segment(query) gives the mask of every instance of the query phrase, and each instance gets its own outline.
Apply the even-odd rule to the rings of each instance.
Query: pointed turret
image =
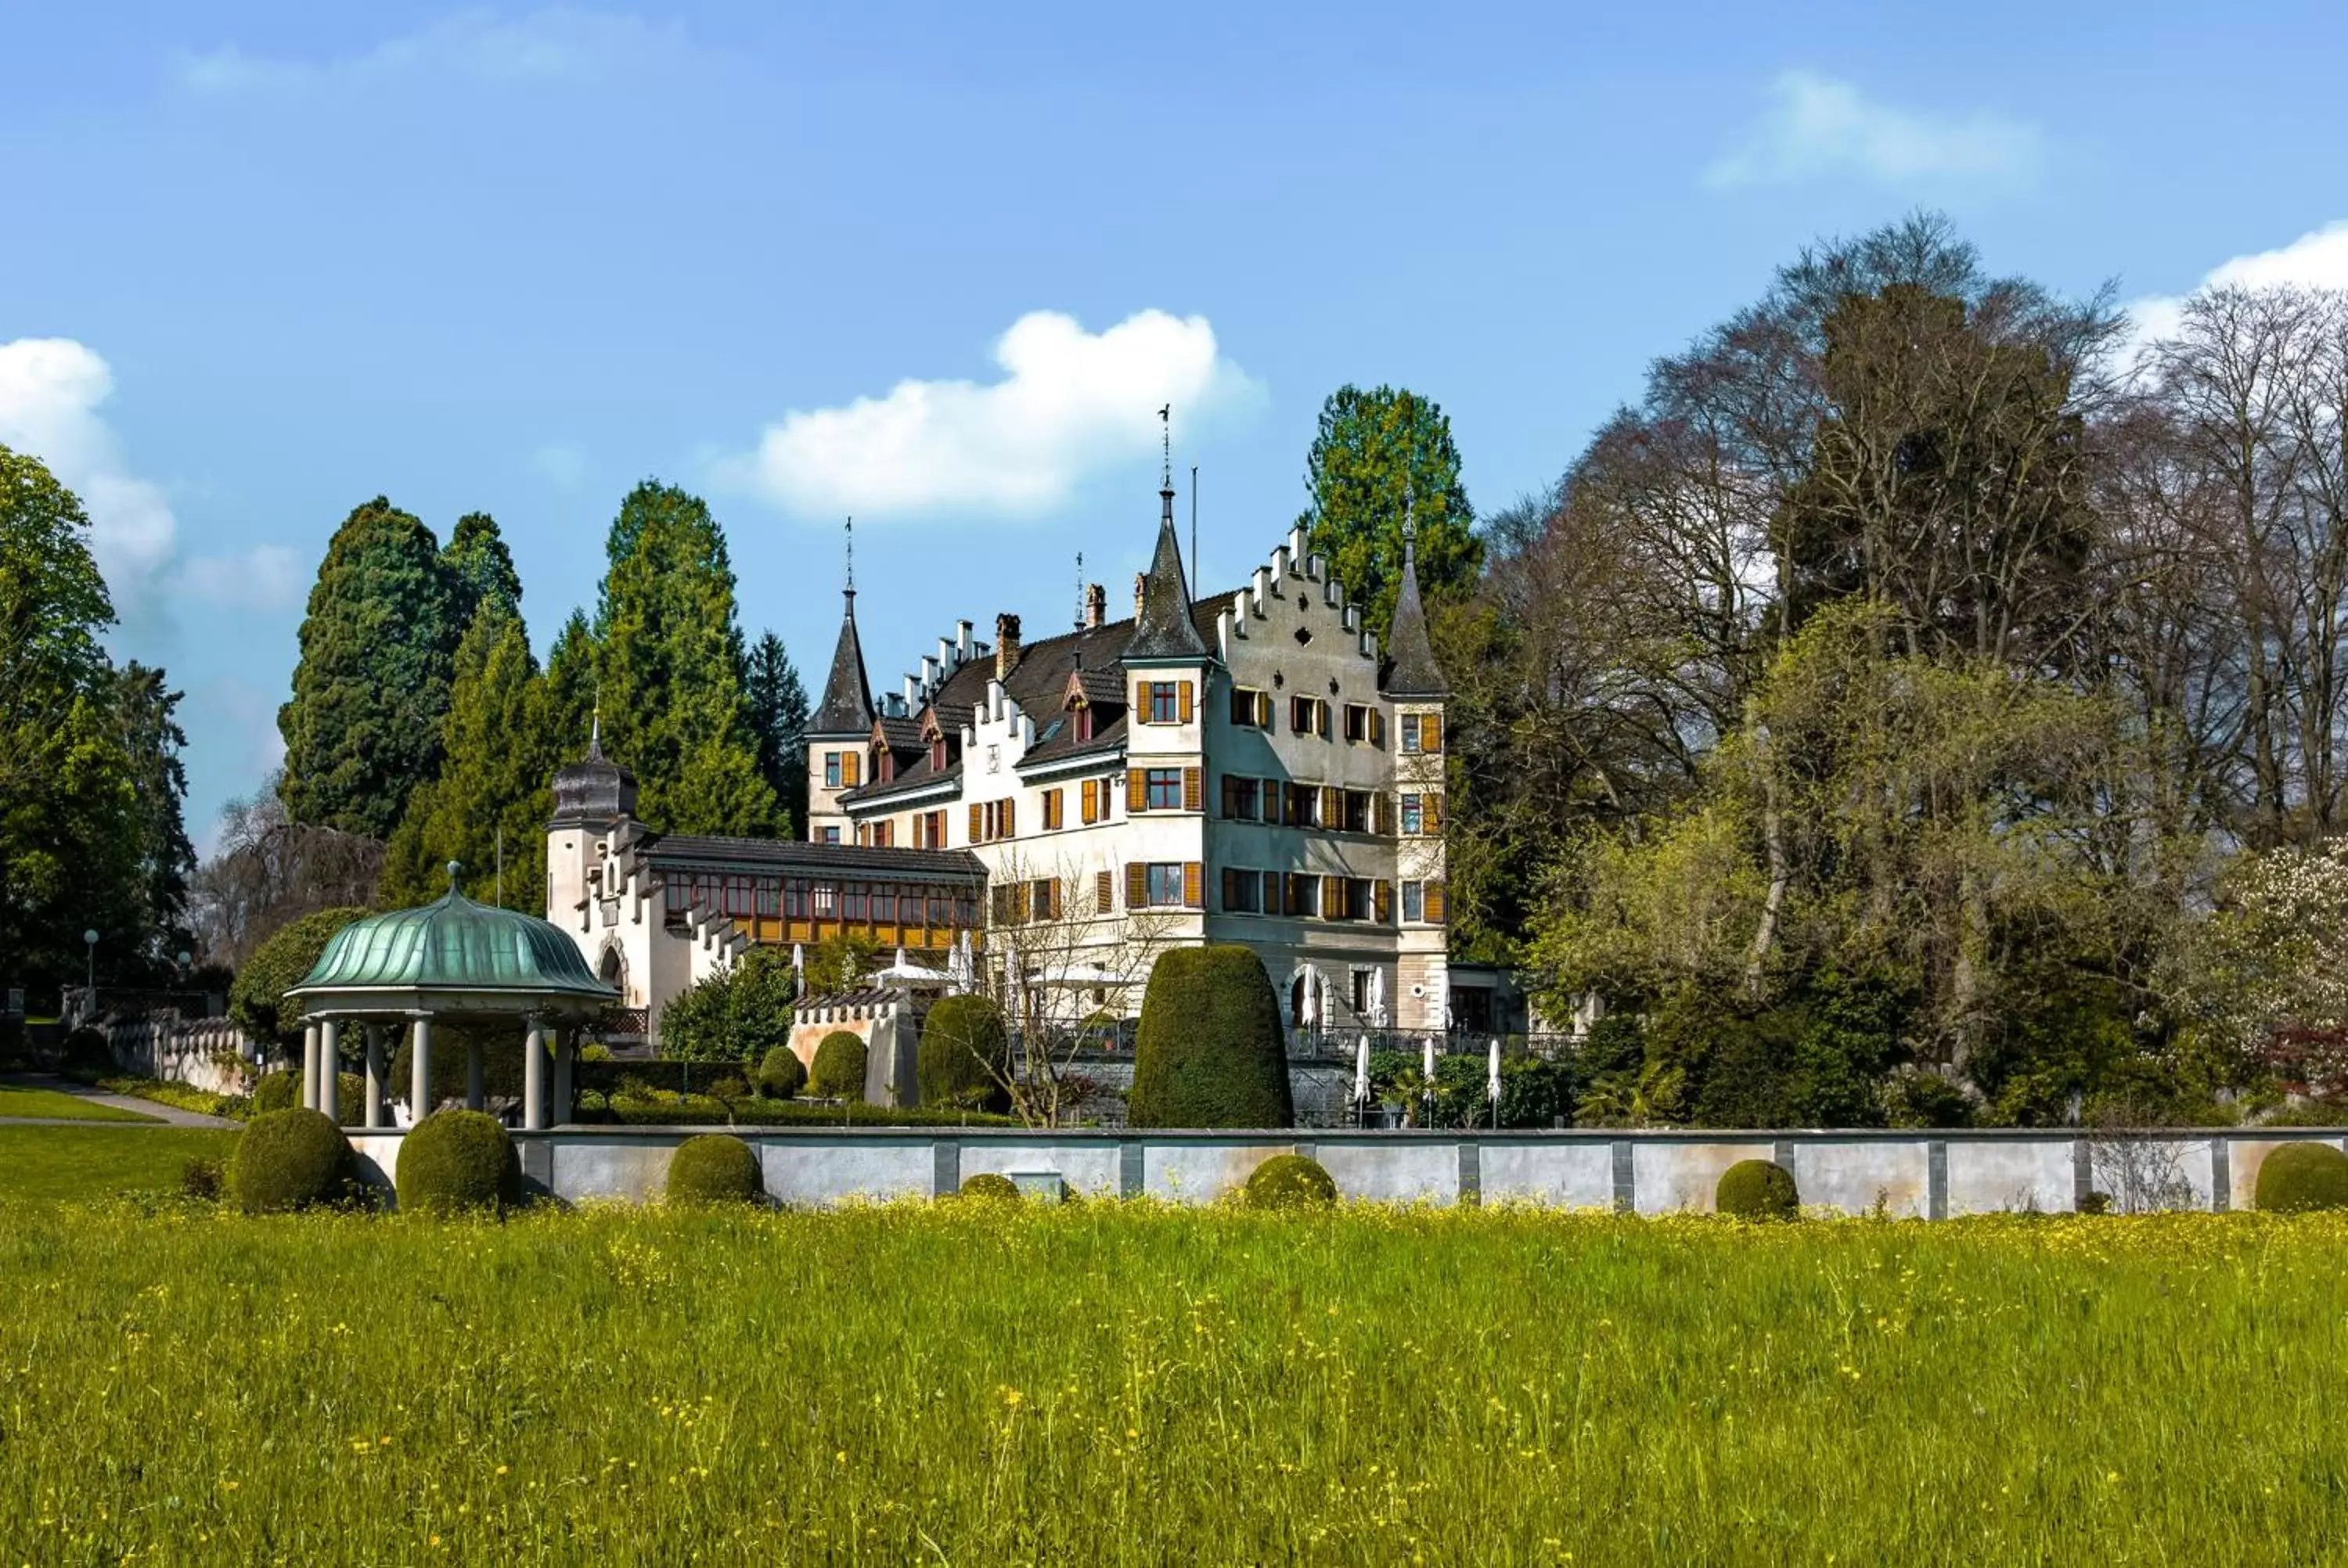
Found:
[[[807,734],[829,737],[861,735],[869,732],[875,718],[854,613],[855,589],[851,586],[844,590],[845,610],[829,671],[819,702],[808,723]]]
[[[1404,549],[1402,572],[1387,643],[1388,662],[1380,685],[1390,699],[1441,700],[1448,696],[1447,684],[1432,651],[1416,571],[1415,521],[1406,511],[1404,528]]]
[[[1124,661],[1196,661],[1208,657],[1208,647],[1192,620],[1190,596],[1174,524],[1173,492],[1169,483],[1161,491],[1161,523],[1152,565],[1141,581],[1135,630],[1123,653]]]

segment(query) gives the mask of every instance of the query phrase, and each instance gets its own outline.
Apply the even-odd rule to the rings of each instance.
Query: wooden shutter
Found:
[[[1203,769],[1193,766],[1183,769],[1183,789],[1184,809],[1188,812],[1203,812]]]
[[[1372,744],[1382,748],[1385,743],[1385,720],[1382,710],[1373,708],[1370,712],[1369,733]]]
[[[860,753],[851,751],[841,753],[841,776],[843,788],[852,788],[857,786],[860,781],[861,756]]]
[[[1426,923],[1440,924],[1446,920],[1447,909],[1446,884],[1438,881],[1430,881],[1425,884],[1424,901],[1424,914]]]
[[[1097,781],[1088,779],[1082,782],[1080,788],[1081,821],[1088,825],[1097,820]]]
[[[1129,909],[1145,907],[1147,902],[1147,867],[1144,863],[1129,862],[1126,864],[1126,906]]]
[[[1178,683],[1178,722],[1184,724],[1191,723],[1193,718],[1194,683],[1187,680]]]
[[[1302,876],[1296,873],[1289,873],[1282,878],[1282,911],[1285,915],[1293,917],[1300,912]]]
[[[1392,917],[1392,884],[1389,880],[1378,879],[1373,883],[1373,912],[1375,922],[1381,925],[1390,924]]]
[[[1191,908],[1203,908],[1203,866],[1198,862],[1187,862],[1182,865],[1184,907]]]
[[[1394,833],[1394,805],[1393,797],[1382,791],[1374,796],[1373,809],[1374,815],[1373,827],[1376,835],[1391,836]]]
[[[1127,809],[1130,815],[1147,810],[1145,770],[1131,767],[1127,774]]]
[[[1015,836],[1015,800],[1005,800],[1002,804],[1002,836],[1007,838]]]
[[[1259,692],[1253,695],[1255,727],[1268,731],[1272,727],[1272,707],[1270,693]]]
[[[1314,699],[1316,713],[1316,733],[1320,738],[1326,740],[1331,736],[1331,704],[1324,699]]]
[[[1095,882],[1095,906],[1097,914],[1107,914],[1114,909],[1114,877],[1110,870],[1103,869],[1097,872]]]
[[[1346,879],[1341,876],[1324,876],[1322,879],[1322,917],[1328,919],[1343,918],[1346,911]]]
[[[1261,911],[1268,915],[1279,915],[1283,911],[1282,896],[1282,881],[1281,873],[1266,871],[1261,874]]]
[[[1333,829],[1342,828],[1344,821],[1344,791],[1338,786],[1325,785],[1321,788],[1321,823],[1323,827]]]
[[[1421,720],[1422,750],[1430,753],[1440,753],[1442,749],[1442,720],[1439,715],[1426,714]]]
[[[1442,825],[1442,812],[1443,797],[1440,794],[1429,793],[1423,797],[1423,832],[1432,835],[1440,831]]]
[[[1221,892],[1221,907],[1224,912],[1235,912],[1240,902],[1238,896],[1239,879],[1241,873],[1227,866],[1220,872]]]
[[[1137,682],[1134,690],[1134,700],[1131,709],[1134,723],[1149,723],[1148,682]]]
[[[973,803],[969,806],[969,842],[974,845],[983,841],[983,808],[981,804]]]

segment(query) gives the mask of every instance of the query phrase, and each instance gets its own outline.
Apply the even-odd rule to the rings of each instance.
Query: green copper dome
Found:
[[[291,994],[332,990],[432,989],[469,991],[507,990],[618,1001],[618,992],[595,979],[573,941],[551,923],[531,916],[472,901],[453,890],[434,904],[368,917],[351,923],[329,940],[314,967]]]

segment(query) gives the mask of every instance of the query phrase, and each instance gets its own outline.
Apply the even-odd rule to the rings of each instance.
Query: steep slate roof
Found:
[[[1136,635],[1136,620],[1127,619],[1027,643],[1004,684],[1007,695],[1036,723],[1038,741],[1025,754],[1022,767],[1097,752],[1111,754],[1122,746],[1128,731],[1123,659]],[[966,662],[946,681],[932,701],[942,723],[957,733],[982,702],[996,666],[993,658]],[[963,760],[956,753],[942,771],[933,770],[925,748],[890,780],[843,793],[843,804],[863,804],[945,784],[963,773]],[[1242,590],[1235,590],[1192,603],[1188,626],[1204,658],[1220,613],[1240,600]],[[1088,701],[1096,705],[1096,733],[1090,740],[1077,742],[1073,717],[1063,709],[1067,684],[1080,665]]]
[[[1144,579],[1137,625],[1121,655],[1126,661],[1197,660],[1206,657],[1209,644],[1195,623],[1173,519],[1173,490],[1163,490],[1161,524],[1152,564]]]
[[[844,589],[845,608],[842,625],[821,699],[809,719],[806,733],[818,736],[861,735],[869,731],[874,716],[854,615],[855,589]]]
[[[1432,651],[1416,572],[1415,542],[1406,530],[1402,575],[1387,644],[1387,663],[1381,681],[1382,691],[1390,698],[1441,699],[1448,696],[1448,686]]]

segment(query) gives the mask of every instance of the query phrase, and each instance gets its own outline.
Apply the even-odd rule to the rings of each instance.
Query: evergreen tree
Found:
[[[757,738],[759,770],[789,815],[779,826],[779,836],[792,836],[792,824],[804,820],[807,804],[806,731],[810,703],[804,685],[778,637],[769,630],[754,645],[749,654],[748,695]]]
[[[539,674],[520,617],[492,600],[485,604],[459,647],[450,708],[443,731],[444,765],[439,777],[414,792],[386,856],[383,896],[393,906],[427,902],[446,891],[445,865],[453,859],[462,864],[461,886],[469,897],[542,913],[545,825],[552,812],[551,780],[556,765],[541,742],[537,721]]]
[[[181,757],[187,740],[175,714],[184,693],[170,690],[165,671],[132,661],[115,677],[119,719],[139,822],[139,916],[152,969],[160,975],[180,951],[192,951],[195,938],[188,924],[188,897],[197,858],[184,826],[183,805],[188,783]]]
[[[607,752],[635,772],[644,820],[666,833],[767,835],[784,826],[780,804],[759,767],[758,742],[745,686],[747,659],[735,618],[734,579],[722,532],[699,497],[648,479],[630,493],[613,526],[598,615],[600,698]]]
[[[439,560],[448,577],[452,599],[450,624],[458,639],[481,610],[493,607],[519,614],[523,589],[510,554],[492,517],[485,513],[469,513],[459,518]]]
[[[454,604],[434,536],[419,520],[378,497],[355,509],[337,531],[322,564],[300,632],[293,699],[280,710],[279,727],[287,745],[282,791],[293,819],[381,839],[397,824],[416,786],[437,776],[449,696]]]
[[[556,639],[537,689],[531,731],[544,756],[553,759],[548,775],[585,754],[595,711],[598,676],[598,651],[585,614],[574,610]]]
[[[1466,592],[1475,581],[1483,559],[1447,417],[1436,404],[1406,390],[1384,386],[1366,392],[1348,384],[1327,398],[1309,456],[1306,480],[1311,502],[1299,518],[1313,549],[1324,555],[1352,602],[1363,607],[1368,627],[1385,637],[1398,589],[1406,504],[1416,525],[1416,561],[1422,591],[1430,596]]]

